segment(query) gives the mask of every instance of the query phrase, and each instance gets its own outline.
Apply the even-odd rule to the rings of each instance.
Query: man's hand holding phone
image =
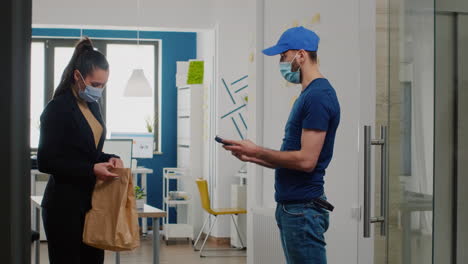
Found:
[[[216,137],[215,140],[220,143],[223,144],[223,148],[231,152],[233,156],[244,162],[249,162],[258,164],[258,165],[270,168],[276,168],[276,165],[266,161],[262,160],[259,155],[264,149],[256,144],[249,140],[244,140],[240,141],[223,139],[219,137]]]
[[[240,159],[241,159],[242,156],[247,156],[243,159],[251,158],[255,158],[258,153],[260,149],[261,148],[252,142],[253,141],[248,140],[244,140],[240,141],[223,139],[222,138],[217,136],[215,140],[220,143],[223,144],[223,148],[227,150],[232,152],[232,154]]]

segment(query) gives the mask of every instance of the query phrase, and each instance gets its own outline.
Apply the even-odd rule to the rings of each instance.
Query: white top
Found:
[[[166,217],[166,212],[162,210],[149,205],[145,204],[143,209],[142,211],[138,211],[138,217],[155,218],[161,218]],[[41,207],[43,196],[31,196],[31,200],[34,207],[39,208]]]
[[[239,172],[234,175],[237,177],[238,177],[246,179],[247,177],[247,173],[243,173]]]
[[[43,173],[36,169],[32,169],[31,171],[31,175],[43,175],[41,174],[46,175],[48,174],[44,173]]]
[[[149,174],[153,173],[153,170],[151,169],[146,168],[142,167],[138,167],[134,169],[132,168],[131,170],[132,174]]]
[[[138,167],[135,169],[131,169],[131,173],[134,174],[150,174],[154,172],[152,171],[154,170],[143,167]],[[32,169],[31,171],[31,175],[42,175],[40,174],[48,175],[45,173],[43,173],[36,169]]]
[[[42,203],[43,196],[31,196],[31,200],[33,204],[34,207],[41,207],[41,203]]]
[[[162,210],[151,206],[146,204],[144,204],[144,207],[142,211],[138,211],[138,215],[139,217],[154,218],[162,218],[167,216],[166,212]]]

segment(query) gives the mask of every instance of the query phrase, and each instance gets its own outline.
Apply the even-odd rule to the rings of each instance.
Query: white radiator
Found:
[[[256,209],[252,210],[253,216],[253,254],[254,264],[283,264],[286,262],[283,254],[278,227],[275,218],[275,208],[262,209]]]
[[[231,208],[247,208],[246,206],[247,186],[245,185],[231,184]],[[247,247],[246,237],[246,233],[247,219],[246,214],[241,214],[243,215],[234,216],[234,220],[236,221],[241,237],[244,246]],[[231,219],[231,230],[230,234],[231,240],[231,246],[237,248],[242,247],[234,224]]]

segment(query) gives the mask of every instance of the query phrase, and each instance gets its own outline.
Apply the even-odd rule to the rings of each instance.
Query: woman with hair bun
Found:
[[[112,168],[123,167],[123,162],[116,156],[102,152],[106,131],[105,125],[102,118],[98,101],[100,99],[109,77],[109,63],[103,54],[95,49],[89,38],[84,38],[77,43],[72,58],[64,71],[59,84],[52,99],[46,107],[41,116],[41,122],[40,141],[38,151],[38,166],[40,171],[51,175],[47,184],[42,203],[42,217],[47,238],[50,263],[77,263],[96,264],[104,262],[104,251],[84,244],[82,240],[85,215],[91,208],[92,195],[96,179],[105,180],[112,180],[118,176],[108,171]]]

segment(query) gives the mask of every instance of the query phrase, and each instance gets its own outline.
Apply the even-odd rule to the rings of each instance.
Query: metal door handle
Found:
[[[381,126],[381,138],[376,140],[371,140],[371,126],[365,126],[364,129],[364,219],[363,223],[364,225],[363,229],[364,237],[370,237],[370,223],[381,223],[381,235],[385,236],[387,232],[386,221],[387,220],[388,188],[387,166],[388,156],[388,131],[386,126]],[[372,151],[371,149],[372,145],[381,146],[381,202],[381,209],[380,216],[375,217],[371,217],[371,155]]]
[[[381,235],[386,237],[387,231],[387,223],[388,215],[387,217],[388,210],[387,206],[389,201],[388,190],[388,181],[389,183],[388,174],[388,126],[381,126],[381,138],[383,142],[381,146],[381,204],[381,215],[383,218],[381,225]]]

